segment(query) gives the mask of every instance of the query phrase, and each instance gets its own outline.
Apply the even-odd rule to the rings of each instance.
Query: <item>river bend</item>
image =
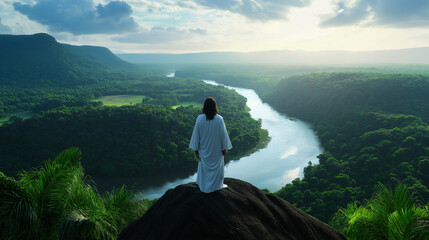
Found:
[[[248,89],[224,86],[234,90],[241,95],[247,98],[247,106],[251,109],[250,114],[253,119],[262,119],[262,128],[267,129],[271,139],[266,148],[258,150],[252,154],[230,162],[225,167],[225,177],[237,178],[249,182],[261,189],[266,188],[272,191],[278,190],[286,184],[303,175],[303,168],[309,164],[307,162],[318,163],[317,155],[323,153],[318,139],[314,132],[309,125],[299,120],[289,118],[279,113],[273,109],[267,104],[263,103],[255,91]],[[196,181],[196,173],[188,178],[178,179],[171,182],[167,182],[160,187],[142,189],[139,194],[149,199],[158,198],[164,194],[167,190],[181,184]],[[203,80],[209,84],[218,85],[215,81]]]

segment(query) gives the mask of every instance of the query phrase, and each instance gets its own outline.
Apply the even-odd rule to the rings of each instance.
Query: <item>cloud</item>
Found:
[[[1,17],[0,20],[0,34],[8,34],[12,33],[11,29],[7,26],[2,24],[1,21]]]
[[[172,27],[165,28],[161,27],[153,27],[151,30],[139,33],[134,33],[128,34],[124,36],[113,37],[112,40],[120,42],[129,43],[142,43],[147,44],[162,43],[181,40],[190,39],[198,35],[207,35],[207,30],[197,28],[193,29],[189,29],[189,30]]]
[[[425,0],[376,0],[358,0],[353,6],[347,6],[345,1],[343,0],[337,3],[337,13],[334,17],[324,21],[320,25],[324,27],[340,26],[349,25],[360,24],[365,21],[366,24],[380,26],[406,27],[427,26],[429,25],[429,1]]]
[[[214,8],[224,10],[237,10],[239,7],[240,9],[240,5],[244,5],[246,3],[243,3],[239,0],[194,0],[195,3],[211,8]],[[247,0],[244,1],[248,2]]]
[[[368,17],[368,5],[365,1],[361,1],[351,8],[347,8],[343,2],[338,3],[337,9],[336,9],[338,13],[334,18],[329,19],[325,21],[320,24],[322,27],[339,26],[349,25],[356,24]]]
[[[51,31],[58,32],[69,32],[76,35],[85,34],[118,33],[134,32],[138,30],[139,26],[131,16],[132,10],[130,6],[125,2],[121,1],[111,1],[104,5],[100,4],[94,6],[93,0],[38,0],[35,5],[24,4],[17,2],[13,3],[15,10],[25,15],[30,19],[44,25],[48,26]]]
[[[273,20],[282,19],[286,18],[286,15],[290,7],[303,7],[308,5],[310,1],[308,0],[191,0],[195,3],[205,7],[227,11],[239,14],[244,16],[251,20],[266,21]]]
[[[193,33],[201,35],[207,35],[207,31],[205,29],[196,28],[188,30],[192,33]]]

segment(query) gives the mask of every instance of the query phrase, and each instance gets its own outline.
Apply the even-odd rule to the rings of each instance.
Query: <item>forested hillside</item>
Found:
[[[60,44],[63,46],[71,52],[84,58],[86,58],[95,61],[100,64],[106,66],[113,68],[127,67],[131,67],[133,65],[119,58],[111,52],[108,48],[96,46],[77,46],[66,44]]]
[[[32,35],[0,35],[0,85],[13,86],[73,86],[110,80],[121,73],[117,68],[129,68],[133,66],[117,57],[107,49],[101,47],[65,45],[58,43],[51,35],[41,33]],[[100,75],[105,77],[100,79]]]
[[[312,123],[320,139],[325,151],[319,158],[319,164],[306,166],[303,179],[297,179],[276,193],[316,217],[328,221],[339,207],[345,207],[347,203],[355,201],[363,202],[372,195],[377,182],[394,187],[399,181],[407,184],[417,195],[420,200],[427,204],[429,199],[429,179],[427,174],[429,170],[429,77],[415,74],[331,73],[322,73],[293,76],[282,80],[271,94],[265,99],[278,110],[292,117],[296,117]]]

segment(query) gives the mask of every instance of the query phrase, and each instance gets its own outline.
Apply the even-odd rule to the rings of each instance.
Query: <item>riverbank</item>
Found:
[[[225,163],[230,163],[228,162],[238,160],[244,157],[249,156],[258,151],[264,148],[266,148],[271,139],[268,130],[260,128],[259,134],[260,138],[255,147],[249,150],[238,154],[230,155],[227,154],[225,157]]]
[[[192,169],[187,169],[177,170],[170,172],[143,177],[99,177],[101,176],[94,177],[90,177],[90,181],[96,182],[97,189],[101,192],[109,191],[113,188],[120,188],[123,184],[129,188],[140,189],[161,187],[165,182],[169,182],[174,181],[178,179],[188,178],[194,174],[197,169],[196,168]],[[244,157],[249,156],[254,153],[266,147],[269,142],[271,138],[270,138],[266,129],[260,129],[260,139],[255,147],[250,150],[238,154],[232,155],[226,154],[225,160],[226,164],[233,161],[236,161]]]
[[[266,103],[263,103],[254,90],[224,86],[234,90],[247,99],[246,105],[250,108],[249,113],[253,119],[260,120],[262,128],[267,131],[265,137],[261,138],[260,144],[254,148],[256,150],[247,153],[246,155],[232,161],[227,161],[225,168],[225,177],[237,178],[248,182],[256,186],[261,189],[267,189],[272,192],[279,190],[286,184],[303,175],[303,169],[311,162],[314,164],[318,163],[317,156],[323,152],[318,139],[314,132],[309,125],[299,120],[293,120],[286,116],[277,112]],[[196,173],[188,177],[165,182],[161,187],[155,186],[141,189],[138,197],[151,199],[158,198],[168,190],[182,184],[196,181]],[[204,80],[207,83],[217,85],[216,82]]]

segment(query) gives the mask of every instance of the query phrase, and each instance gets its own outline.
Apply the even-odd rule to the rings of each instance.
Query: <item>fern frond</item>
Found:
[[[0,176],[0,236],[3,240],[7,237],[13,236],[20,239],[37,239],[39,236],[40,224],[39,219],[28,192],[15,179],[7,177],[2,173]]]

